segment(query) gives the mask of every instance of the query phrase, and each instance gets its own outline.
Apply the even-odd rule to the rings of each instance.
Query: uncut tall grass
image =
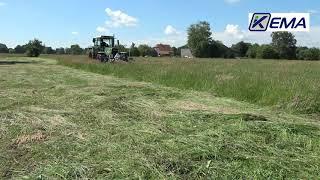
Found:
[[[216,59],[192,59],[192,60],[176,58],[135,58],[134,62],[126,64],[101,64],[90,60],[84,56],[54,56],[61,64],[101,74],[105,74],[142,81],[151,82],[182,89],[201,91],[205,91],[216,94],[217,96],[233,98],[238,100],[266,106],[271,106],[301,113],[320,113],[320,62],[308,61],[266,60],[238,60]]]

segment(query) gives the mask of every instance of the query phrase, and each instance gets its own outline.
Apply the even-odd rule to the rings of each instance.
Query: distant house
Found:
[[[181,57],[184,58],[193,58],[193,56],[191,50],[188,48],[185,48],[181,49]]]
[[[170,45],[160,44],[158,44],[154,47],[155,51],[159,54],[157,55],[161,57],[166,56],[172,56],[173,54],[173,50]]]

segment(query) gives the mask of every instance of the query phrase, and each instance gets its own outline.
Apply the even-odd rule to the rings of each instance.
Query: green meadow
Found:
[[[71,56],[53,56],[40,58],[10,57],[0,57],[0,179],[317,179],[320,175],[320,131],[317,93],[319,74],[319,63],[294,61],[208,60],[147,59],[138,59],[128,64],[98,64],[83,57]],[[305,115],[297,112],[310,113]]]

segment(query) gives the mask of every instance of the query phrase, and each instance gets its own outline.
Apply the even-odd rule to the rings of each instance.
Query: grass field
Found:
[[[301,98],[315,98],[318,84],[310,84],[318,81],[317,68],[320,64],[311,62],[284,62],[260,61],[261,64],[250,61],[204,61],[200,63],[194,61],[182,62],[153,60],[149,61],[142,59],[133,64],[98,65],[94,64],[79,64],[74,61],[87,61],[82,57],[61,57],[59,64],[54,60],[40,58],[36,59],[20,57],[0,57],[0,179],[160,179],[310,179],[317,179],[320,175],[320,130],[319,119],[304,115],[294,115],[276,108],[251,104],[222,96],[226,96],[267,105],[282,104],[286,106],[295,101],[286,102],[293,95],[301,94]],[[254,92],[255,87],[264,92],[262,96],[260,91]],[[298,104],[298,110],[307,110]],[[316,112],[313,105],[305,104]],[[61,64],[75,67],[79,69],[62,66]],[[277,91],[272,93],[271,87]],[[252,90],[245,93],[245,89]]]
[[[93,63],[84,56],[58,56],[53,58],[59,59],[61,64],[80,69],[101,74],[113,75],[139,81],[151,82],[180,89],[210,92],[221,97],[227,97],[260,105],[276,107],[290,111],[309,114],[316,113],[320,113],[320,62],[304,61],[255,60],[225,60],[221,59],[211,60],[204,60],[196,59],[192,60],[167,58],[150,58],[146,59],[137,57],[134,63],[124,64],[106,64],[104,65]]]

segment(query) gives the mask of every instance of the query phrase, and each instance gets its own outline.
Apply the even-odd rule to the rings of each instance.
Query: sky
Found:
[[[186,44],[187,40],[187,28],[192,24],[202,21],[209,21],[213,35],[213,39],[221,41],[229,46],[240,41],[256,43],[269,43],[271,40],[269,32],[248,32],[248,13],[255,12],[288,13],[292,12],[307,13],[311,13],[311,31],[295,33],[299,46],[320,47],[320,0],[270,0],[266,1],[256,0],[0,0],[0,43],[4,43],[9,47],[14,47],[19,44],[24,44],[31,39],[37,38],[44,42],[46,46],[59,47],[68,47],[73,44],[79,44],[83,47],[87,47],[91,45],[93,37],[101,35],[114,35],[120,40],[121,44],[129,45],[133,42],[136,44],[147,44],[153,46],[159,43],[164,43],[179,47]]]

